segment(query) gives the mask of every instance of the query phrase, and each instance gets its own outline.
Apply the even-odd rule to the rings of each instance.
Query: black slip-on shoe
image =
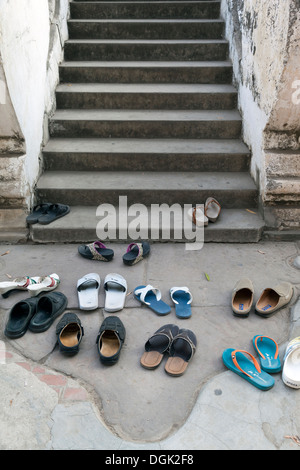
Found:
[[[30,322],[36,312],[36,308],[38,300],[35,296],[34,298],[30,298],[20,301],[13,306],[10,312],[8,321],[7,322],[4,333],[9,338],[15,339],[23,336],[26,332],[28,328]]]
[[[47,330],[52,324],[55,319],[60,315],[61,315],[67,306],[68,301],[66,296],[60,292],[51,292],[44,295],[39,298],[36,308],[36,312],[29,323],[29,327],[30,331],[35,332],[43,332]]]
[[[122,322],[118,317],[114,316],[108,316],[103,322],[100,327],[96,342],[101,362],[106,365],[113,365],[118,361],[123,344],[125,340],[126,333],[125,328]]]
[[[81,324],[80,320],[76,314],[70,312],[66,312],[63,316],[58,323],[56,327],[57,341],[59,346],[59,350],[63,353],[69,355],[73,355],[79,352],[79,346],[84,335],[84,330]]]

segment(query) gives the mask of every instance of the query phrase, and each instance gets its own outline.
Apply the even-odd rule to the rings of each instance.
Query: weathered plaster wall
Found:
[[[0,0],[0,82],[5,94],[5,104],[0,100],[0,220],[1,234],[4,230],[13,231],[16,224],[16,220],[12,208],[18,209],[18,230],[26,228],[26,214],[33,202],[33,190],[41,169],[41,148],[47,136],[48,115],[52,112],[55,102],[55,88],[58,81],[58,65],[62,58],[64,41],[67,37],[67,23],[69,0],[4,0]],[[24,210],[20,221],[20,209]],[[11,219],[8,214],[12,215]]]
[[[294,0],[232,0],[222,0],[221,5],[222,15],[226,22],[226,35],[230,44],[230,55],[233,62],[234,76],[239,95],[239,105],[243,118],[243,137],[252,152],[251,172],[260,188],[261,204],[268,225],[283,228],[299,227],[300,181],[299,163],[300,151],[300,21],[300,0]],[[275,208],[280,204],[280,211]]]

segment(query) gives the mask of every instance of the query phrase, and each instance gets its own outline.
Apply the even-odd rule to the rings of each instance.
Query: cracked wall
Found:
[[[230,56],[233,62],[235,84],[238,88],[240,110],[243,117],[243,138],[252,151],[251,173],[260,189],[261,206],[267,226],[285,229],[300,228],[300,173],[299,169],[300,149],[300,0],[294,0],[268,0],[264,2],[257,0],[222,0],[221,5],[222,15],[226,22],[226,36],[230,44]]]

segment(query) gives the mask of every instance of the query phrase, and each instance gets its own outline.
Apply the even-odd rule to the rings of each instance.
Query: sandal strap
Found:
[[[158,301],[161,299],[161,291],[157,288],[156,288],[151,285],[148,285],[143,288],[135,290],[135,294],[140,294],[140,301],[147,305],[150,305],[150,303],[145,300],[146,295],[150,292],[154,292]]]
[[[274,359],[277,359],[279,352],[279,350],[277,342],[272,338],[268,336],[257,336],[255,339],[255,345],[258,352],[260,356],[264,359],[265,359],[265,357],[259,349],[259,348],[257,344],[259,338],[262,342],[263,338],[267,338],[274,342],[274,343],[276,347],[275,356],[274,354]]]
[[[138,255],[132,263],[132,265],[136,264],[137,263],[141,260],[143,259],[143,247],[142,243],[136,242],[134,242],[130,244],[129,245],[126,252],[128,253],[130,251],[136,246],[138,249]]]
[[[96,242],[86,245],[89,249],[92,255],[94,260],[105,261],[109,261],[101,254],[100,254],[96,248],[96,244],[97,246],[98,244],[99,248],[104,248],[105,246],[101,244],[101,246]]]
[[[177,304],[178,304],[178,300],[177,302],[173,297],[173,294],[177,291],[183,291],[191,296],[187,304],[191,304],[192,302],[192,295],[189,289],[190,288],[183,286],[185,287],[172,287],[170,290],[171,297],[174,303]]]
[[[251,378],[252,376],[243,370],[240,366],[237,361],[236,354],[238,352],[240,352],[248,355],[252,360],[256,369],[259,373],[261,373],[261,369],[258,362],[252,354],[247,351],[238,349],[237,349],[233,351],[232,350],[231,356],[232,360],[235,365],[240,371],[246,375]]]

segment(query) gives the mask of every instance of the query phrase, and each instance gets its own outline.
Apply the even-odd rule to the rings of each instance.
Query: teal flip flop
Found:
[[[172,287],[170,290],[170,294],[173,301],[175,305],[175,312],[177,317],[183,319],[190,318],[192,314],[191,308],[192,296],[192,295],[187,287]]]
[[[261,368],[265,371],[269,373],[275,373],[281,371],[281,366],[278,349],[278,346],[275,340],[269,337],[260,335],[253,336],[253,346],[256,351],[259,355],[260,362]]]
[[[142,285],[135,288],[134,293],[134,297],[142,303],[146,305],[151,309],[158,315],[165,315],[171,312],[171,307],[167,304],[161,300],[161,294],[160,290],[150,285],[146,286]]]
[[[273,387],[275,382],[273,377],[261,369],[259,364],[253,355],[246,351],[232,348],[229,348],[223,351],[222,357],[224,364],[227,368],[246,380],[253,385],[263,391],[268,390]]]

